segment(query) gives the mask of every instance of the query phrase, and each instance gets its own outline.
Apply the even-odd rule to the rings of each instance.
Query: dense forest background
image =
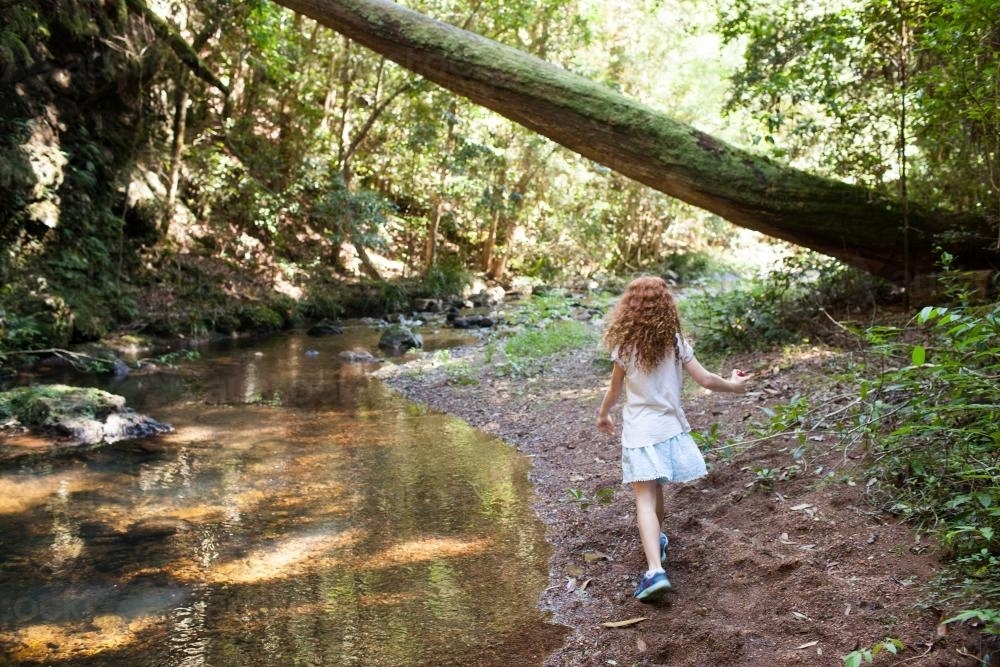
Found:
[[[735,257],[748,236],[728,223],[617,174],[428,82],[312,21],[273,3],[117,0],[70,2],[27,0],[6,3],[0,18],[2,77],[0,152],[0,349],[12,350],[98,339],[116,329],[171,336],[276,329],[310,318],[397,311],[415,297],[455,295],[478,277],[509,285],[514,278],[536,284],[598,281],[639,271],[684,271],[718,257]],[[1000,218],[1000,32],[991,0],[958,3],[874,0],[812,3],[738,0],[487,2],[415,2],[414,9],[523,50],[597,81],[708,133],[811,172],[862,185],[893,199]]]

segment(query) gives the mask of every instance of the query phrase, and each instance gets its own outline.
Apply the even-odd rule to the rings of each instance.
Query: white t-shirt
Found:
[[[683,376],[682,364],[691,360],[695,356],[692,347],[679,335],[677,341],[680,363],[673,349],[669,351],[659,365],[650,372],[641,371],[632,363],[624,363],[619,358],[617,348],[612,352],[612,359],[621,364],[625,370],[625,382],[626,402],[623,413],[622,446],[628,448],[642,447],[659,443],[691,429],[681,406],[681,391]]]

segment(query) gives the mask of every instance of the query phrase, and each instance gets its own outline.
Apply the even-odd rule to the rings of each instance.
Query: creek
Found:
[[[533,506],[528,460],[503,443],[458,421],[409,402],[369,375],[374,364],[346,363],[339,353],[348,350],[377,352],[378,331],[358,324],[335,336],[316,338],[297,332],[203,348],[199,360],[183,363],[176,373],[134,374],[115,382],[93,378],[93,383],[126,396],[132,408],[174,425],[175,433],[148,441],[126,442],[60,456],[32,456],[0,470],[0,657],[2,664],[215,666],[242,665],[465,665],[537,663],[539,647],[523,639],[552,631],[537,601],[548,580],[549,549]],[[427,350],[469,342],[459,331],[424,332]]]

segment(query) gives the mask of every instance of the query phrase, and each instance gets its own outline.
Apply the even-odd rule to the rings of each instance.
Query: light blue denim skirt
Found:
[[[642,447],[628,448],[623,447],[621,461],[623,480],[625,484],[638,481],[657,481],[662,484],[669,482],[685,482],[700,478],[708,474],[704,458],[690,433],[684,432],[662,442]]]

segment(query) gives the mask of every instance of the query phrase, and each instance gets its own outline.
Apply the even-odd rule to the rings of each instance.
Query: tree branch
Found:
[[[174,26],[156,14],[145,4],[144,0],[126,0],[128,6],[148,21],[157,37],[166,41],[180,61],[190,69],[193,74],[218,90],[228,96],[230,92],[228,86],[219,79],[201,60],[194,48],[181,37]]]

